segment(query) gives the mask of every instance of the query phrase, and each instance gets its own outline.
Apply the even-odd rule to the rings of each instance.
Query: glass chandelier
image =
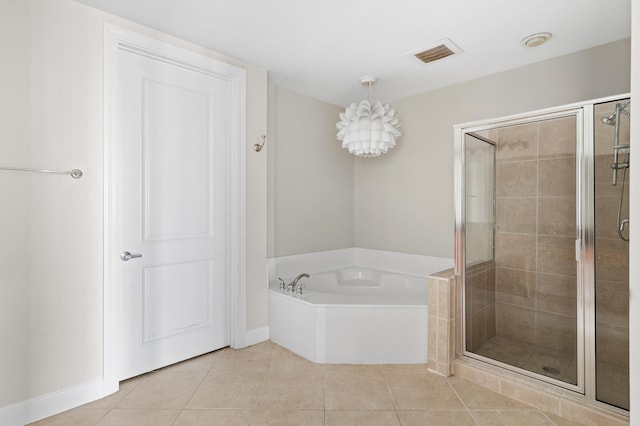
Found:
[[[351,154],[361,157],[376,157],[385,153],[396,144],[396,138],[402,135],[397,129],[401,126],[396,117],[396,111],[387,104],[382,104],[379,100],[371,103],[369,99],[371,90],[376,81],[374,76],[362,76],[361,84],[368,87],[367,99],[361,101],[357,104],[353,103],[348,106],[345,112],[340,112],[340,120],[336,125],[338,130],[337,139],[342,141],[342,147],[348,150]]]

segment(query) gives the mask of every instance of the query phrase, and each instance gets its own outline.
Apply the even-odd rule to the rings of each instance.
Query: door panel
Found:
[[[197,92],[152,81],[145,80],[143,88],[143,132],[144,201],[144,241],[173,239],[204,238],[213,236],[212,194],[210,185],[211,155],[209,146],[214,124],[214,97],[206,93]],[[177,158],[185,167],[176,166]],[[183,204],[190,208],[180,208]]]
[[[194,262],[185,264],[156,266],[144,268],[142,285],[143,297],[142,303],[143,321],[143,344],[151,342],[208,326],[213,323],[209,292],[212,279],[212,262]],[[189,281],[183,283],[183,277],[190,277]],[[187,305],[190,309],[180,309]]]
[[[227,158],[229,82],[210,74],[128,51],[120,51],[118,55],[116,168],[117,220],[117,245],[119,252],[127,251],[143,255],[120,263],[118,268],[119,304],[119,378],[124,379],[226,346],[229,342],[227,300],[227,261],[225,251],[227,236],[225,201],[227,197]]]

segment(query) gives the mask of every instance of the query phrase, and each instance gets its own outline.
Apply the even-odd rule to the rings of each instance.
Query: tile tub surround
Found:
[[[454,347],[456,331],[455,279],[452,268],[429,276],[428,281],[428,358],[427,364],[429,371],[448,377],[453,373],[453,363],[456,351]]]
[[[428,372],[425,365],[323,365],[315,364],[271,342],[266,342],[241,350],[223,349],[122,382],[118,393],[71,410],[36,422],[33,426],[99,426],[122,425],[185,426],[189,425],[236,426],[262,425],[295,426],[341,426],[356,425],[379,426],[421,426],[427,424],[450,425],[493,425],[498,424],[575,425],[547,411],[523,403],[456,377],[445,378]]]
[[[573,392],[478,361],[462,356],[462,326],[462,310],[461,283],[456,280],[453,270],[447,270],[429,276],[429,324],[436,322],[430,315],[435,312],[438,319],[450,327],[429,327],[429,361],[427,365],[429,370],[446,377],[452,375],[460,379],[471,382],[485,389],[536,407],[549,415],[555,416],[555,424],[566,424],[563,422],[576,422],[571,424],[598,425],[629,425],[629,417],[609,409],[606,405],[593,402]],[[435,341],[442,350],[432,349]]]

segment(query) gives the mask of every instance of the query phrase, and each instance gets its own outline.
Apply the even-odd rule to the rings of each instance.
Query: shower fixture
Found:
[[[626,109],[630,104],[630,100],[623,103],[616,103],[616,110],[608,116],[601,119],[601,122],[607,125],[611,125],[615,127],[614,133],[613,156],[613,161],[610,166],[612,170],[612,185],[617,185],[617,170],[621,169],[625,169],[629,167],[629,158],[630,144],[619,144],[620,122],[620,116],[623,114],[630,118],[630,113]],[[621,152],[625,155],[622,162],[619,161],[619,153]]]
[[[609,125],[615,125],[616,119],[615,121],[616,113],[614,112],[607,117],[603,117],[601,120],[602,123]]]
[[[607,117],[603,117],[601,120],[602,123],[609,125],[615,125],[615,119],[616,113],[614,112]]]
[[[629,219],[622,220],[622,208],[623,204],[626,179],[626,171],[630,166],[630,144],[620,144],[619,138],[620,128],[620,119],[621,115],[626,115],[630,120],[630,114],[627,109],[630,104],[630,100],[623,103],[617,103],[615,111],[608,116],[601,119],[603,124],[614,126],[613,161],[610,166],[612,170],[612,185],[617,186],[617,171],[622,169],[621,190],[618,206],[617,217],[617,232],[620,239],[624,241],[630,241],[624,235],[624,230],[629,224]],[[621,153],[623,157],[621,162],[619,158]]]
[[[629,112],[625,109],[629,106],[630,102],[631,101],[627,101],[621,104],[619,102],[616,106],[616,111],[615,111],[608,116],[601,119],[601,122],[608,125],[615,125],[617,120],[617,116],[622,113],[630,117]],[[617,108],[620,107],[620,109]]]
[[[620,239],[624,241],[629,241],[629,238],[624,236],[624,232],[625,228],[629,226],[629,218],[623,220],[621,219],[622,211],[624,196],[625,185],[626,175],[626,167],[623,171],[622,184],[621,188],[621,192],[618,205],[617,216],[617,232]]]

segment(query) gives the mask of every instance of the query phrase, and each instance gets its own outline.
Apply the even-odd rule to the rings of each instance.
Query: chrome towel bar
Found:
[[[70,171],[54,170],[43,169],[23,168],[4,167],[0,167],[0,170],[14,171],[35,172],[47,173],[62,174],[68,174],[75,179],[79,179],[83,176],[83,172],[78,169],[74,169]]]

